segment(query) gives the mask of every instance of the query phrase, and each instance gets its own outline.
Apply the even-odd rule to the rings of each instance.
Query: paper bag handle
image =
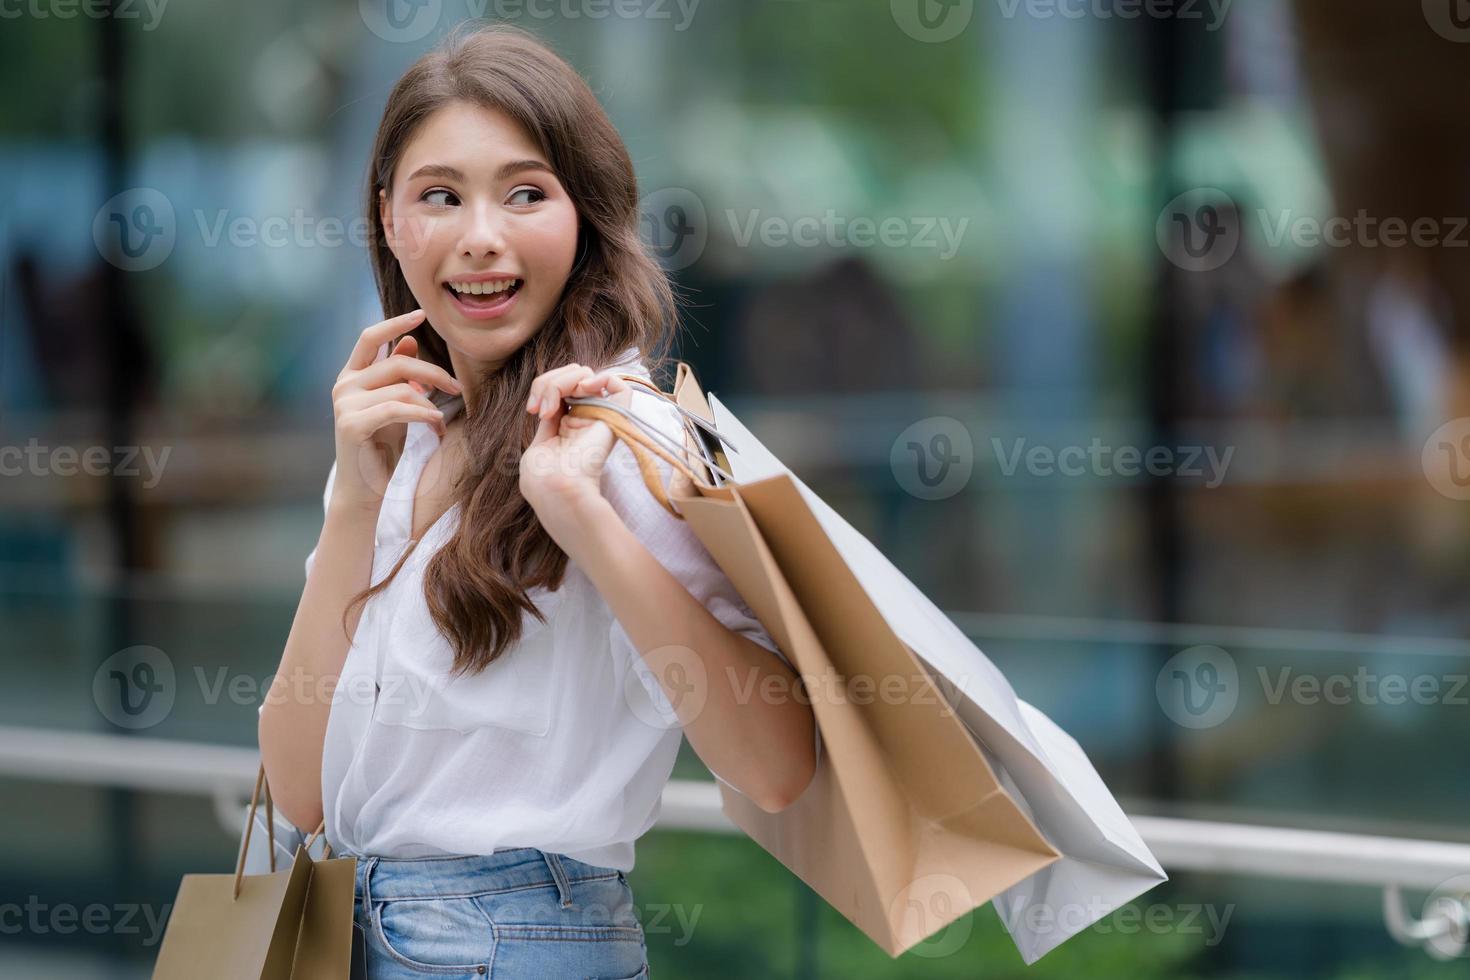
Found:
[[[656,463],[648,453],[653,453],[680,471],[699,489],[713,491],[717,488],[692,469],[688,463],[660,444],[645,429],[653,428],[621,406],[599,398],[571,398],[568,414],[600,420],[609,426],[616,437],[626,444],[635,457],[646,486],[662,507],[677,519],[684,519],[669,499]],[[678,404],[673,397],[637,375],[619,374],[623,379],[643,386],[671,403],[685,418],[696,419],[700,426],[723,440],[723,436],[706,420],[699,418]],[[701,465],[707,466],[734,482],[732,477],[712,461],[703,461]],[[659,438],[668,438],[659,432]],[[690,423],[686,421],[686,432]]]
[[[699,488],[713,489],[682,460],[655,442],[632,422],[615,409],[593,404],[573,404],[568,414],[601,420],[611,428],[615,436],[626,444],[634,455],[646,486],[661,506],[677,519],[684,520],[683,516],[673,505],[662,482],[656,462],[649,456],[650,452],[664,459],[690,479]]]
[[[261,795],[263,790],[267,813],[267,826],[269,850],[269,864],[272,874],[276,871],[273,804],[263,762],[259,766],[248,813],[245,831],[235,873],[233,898],[238,899],[244,873],[244,867]],[[309,848],[319,834],[323,833],[325,824],[325,816],[318,827],[303,844],[302,848]],[[330,855],[330,842],[324,844],[324,856]]]
[[[651,393],[666,401],[678,411],[684,424],[686,431],[698,438],[698,433],[694,429],[699,428],[714,436],[730,448],[739,451],[732,440],[720,431],[708,420],[681,405],[673,394],[664,391],[645,378],[632,374],[620,373],[619,378],[641,385]]]

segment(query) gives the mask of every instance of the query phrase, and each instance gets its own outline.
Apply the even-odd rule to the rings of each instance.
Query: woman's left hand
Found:
[[[533,380],[526,409],[539,415],[540,421],[532,443],[521,456],[519,482],[522,495],[545,520],[547,508],[576,507],[601,497],[599,481],[606,460],[616,441],[610,426],[600,420],[568,415],[563,399],[588,395],[608,398],[626,407],[631,406],[631,389],[612,368],[598,372],[589,367],[573,363],[543,373]]]

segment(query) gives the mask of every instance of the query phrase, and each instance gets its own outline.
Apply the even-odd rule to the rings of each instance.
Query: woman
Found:
[[[677,439],[682,429],[673,407],[618,374],[650,375],[673,330],[672,288],[639,242],[637,184],[625,146],[588,87],[572,68],[526,32],[496,27],[458,36],[411,67],[391,91],[371,154],[367,208],[374,271],[386,320],[364,329],[333,389],[336,455],[324,494],[325,521],[277,675],[260,717],[259,743],[277,807],[299,828],[324,827],[334,851],[358,856],[356,922],[363,929],[370,977],[646,977],[646,943],[627,882],[636,839],[652,825],[682,734],[717,777],[773,813],[797,798],[815,772],[817,744],[812,711],[798,694],[793,670],[691,531],[652,499],[629,452],[602,422],[567,416],[564,398],[590,394],[613,398]]]

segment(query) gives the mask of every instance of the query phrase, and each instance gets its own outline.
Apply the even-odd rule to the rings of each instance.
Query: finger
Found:
[[[393,400],[367,407],[344,418],[344,428],[361,441],[385,426],[397,422],[419,421],[431,425],[442,424],[442,412],[414,404]]]
[[[411,335],[405,335],[399,339],[395,348],[390,352],[390,356],[400,354],[407,356],[417,356],[418,341]],[[407,383],[419,394],[423,394],[427,389],[418,381],[411,380]]]
[[[633,386],[629,384],[614,372],[611,376],[607,386],[611,398],[626,408],[631,408]]]
[[[565,398],[573,396],[578,390],[580,383],[593,375],[592,368],[579,366],[579,371],[569,372],[556,379],[548,395],[551,406],[543,412],[543,417],[553,420],[559,420],[565,413]]]
[[[544,418],[541,418],[538,423],[536,432],[532,440],[531,445],[536,446],[552,438],[557,434],[559,426],[557,421]]]
[[[560,411],[562,398],[574,388],[577,380],[591,372],[590,368],[575,363],[545,373],[537,378],[533,385],[532,397],[536,400],[536,412],[543,417],[555,417]]]
[[[424,359],[402,355],[394,355],[359,371],[354,378],[355,384],[363,388],[378,387],[400,381],[416,380],[427,386],[436,387],[452,395],[462,394],[462,384],[443,368]]]
[[[382,344],[391,341],[415,328],[424,321],[426,315],[423,309],[416,309],[407,313],[387,319],[364,329],[357,339],[346,366],[351,370],[360,370],[367,367],[373,363],[378,349]]]
[[[576,380],[570,391],[565,394],[566,398],[587,396],[598,397],[603,397],[610,393],[607,387],[608,380],[604,371],[600,373],[590,373],[584,377]]]
[[[582,369],[581,365],[573,363],[545,372],[533,379],[528,394],[527,411],[543,415],[554,395],[551,390],[555,387],[557,378],[570,372]]]
[[[357,392],[345,397],[342,403],[341,410],[344,414],[374,405],[384,401],[395,400],[418,405],[437,411],[443,411],[420,389],[415,389],[413,381]]]

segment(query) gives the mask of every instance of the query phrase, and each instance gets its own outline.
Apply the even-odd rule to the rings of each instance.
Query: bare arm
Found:
[[[377,510],[338,503],[329,507],[313,564],[296,611],[281,662],[260,716],[258,734],[260,749],[275,805],[292,824],[307,831],[315,829],[322,817],[321,778],[322,753],[333,692],[350,644],[341,624],[349,600],[370,583]],[[359,606],[348,624],[354,634],[361,613]]]
[[[813,709],[796,695],[798,676],[769,650],[723,625],[658,561],[626,526],[605,498],[587,495],[568,497],[560,515],[551,519],[570,546],[569,554],[590,578],[666,692],[691,746],[706,765],[767,812],[778,812],[800,796],[816,774]],[[691,697],[683,687],[694,677],[700,696]]]
[[[616,374],[571,363],[536,377],[526,409],[541,415],[536,438],[521,460],[520,488],[549,534],[590,579],[667,696],[693,749],[714,773],[766,811],[777,812],[801,796],[817,771],[816,717],[798,688],[799,677],[781,658],[747,636],[723,624],[648,548],[602,492],[601,477],[614,440],[606,423],[563,414],[564,398],[604,391],[626,407],[632,392]],[[639,481],[638,491],[646,501],[648,491]]]
[[[333,389],[336,447],[336,465],[323,530],[276,674],[259,716],[258,741],[273,801],[292,825],[313,831],[322,819],[322,755],[333,696],[351,643],[343,629],[343,615],[351,598],[370,584],[377,521],[385,490],[404,445],[408,421],[422,421],[444,430],[443,414],[425,394],[427,384],[458,394],[459,384],[446,370],[417,358],[417,340],[404,336],[385,359],[375,360],[377,349],[424,322],[421,309],[364,329]],[[347,627],[355,635],[362,609],[356,609]]]

